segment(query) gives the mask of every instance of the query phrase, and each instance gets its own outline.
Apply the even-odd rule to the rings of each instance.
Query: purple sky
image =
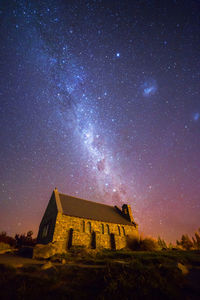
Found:
[[[159,6],[157,1],[108,1],[104,0],[88,1],[50,1],[4,1],[0,5],[0,73],[0,132],[1,136],[0,175],[1,182],[0,201],[0,231],[5,230],[9,235],[33,229],[35,235],[53,189],[57,187],[60,192],[94,201],[114,205],[131,204],[133,214],[141,232],[155,237],[159,235],[169,241],[178,238],[184,233],[192,234],[200,225],[200,17],[200,1],[162,1]]]

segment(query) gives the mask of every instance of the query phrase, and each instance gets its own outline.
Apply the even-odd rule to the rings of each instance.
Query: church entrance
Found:
[[[96,249],[96,232],[94,231],[92,233],[91,248],[93,249]]]
[[[111,249],[112,250],[116,250],[115,236],[112,232],[110,235]]]
[[[73,234],[73,228],[70,228],[69,233],[68,239],[68,243],[67,247],[69,250],[72,246]]]

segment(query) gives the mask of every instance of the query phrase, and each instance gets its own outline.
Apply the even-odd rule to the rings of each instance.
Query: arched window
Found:
[[[109,234],[110,234],[110,231],[109,226],[110,225],[106,224],[106,233]]]
[[[122,228],[124,237],[125,235],[125,228],[123,227]]]
[[[91,233],[91,222],[87,222],[86,229],[87,232]]]
[[[42,236],[43,238],[47,236],[48,235],[49,225],[50,224],[46,224],[43,229]]]
[[[82,231],[85,232],[85,221],[83,219],[82,226]]]
[[[121,235],[120,226],[118,226],[118,234]]]
[[[101,233],[104,234],[104,224],[101,224]]]

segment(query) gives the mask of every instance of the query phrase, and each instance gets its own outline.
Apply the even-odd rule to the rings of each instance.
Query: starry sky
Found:
[[[156,237],[159,235],[169,241],[177,239],[184,233],[192,234],[200,225],[200,15],[200,0],[161,1],[139,0],[135,1],[103,0],[89,1],[65,0],[0,0],[0,134],[1,138],[0,157],[0,231],[4,230],[9,234],[22,233],[31,229],[37,234],[39,224],[53,189],[57,187],[60,192],[97,202],[120,206],[124,203],[130,203],[136,221],[139,225],[140,232]]]

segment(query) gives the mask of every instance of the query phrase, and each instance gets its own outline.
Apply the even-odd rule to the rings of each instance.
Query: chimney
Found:
[[[130,205],[124,204],[123,203],[122,209],[122,213],[125,218],[131,222],[134,223],[134,221]]]

